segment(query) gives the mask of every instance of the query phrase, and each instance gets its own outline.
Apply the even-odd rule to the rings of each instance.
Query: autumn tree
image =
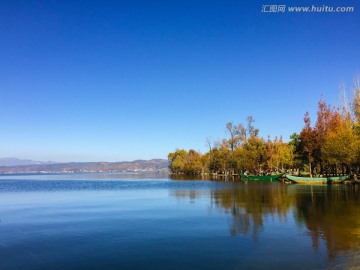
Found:
[[[248,116],[247,118],[246,135],[245,137],[246,139],[250,137],[257,137],[259,132],[259,129],[255,128],[256,127],[252,124],[256,121],[255,120],[252,116]]]
[[[338,166],[340,165],[344,174],[344,167],[350,169],[351,165],[355,163],[360,149],[359,148],[358,138],[352,126],[346,121],[340,118],[337,126],[333,126],[333,127],[326,135],[324,143],[322,146],[322,152],[324,160],[329,164],[333,166],[333,172],[336,173],[338,172]]]
[[[226,125],[226,130],[228,134],[229,132],[230,137],[228,141],[230,148],[231,152],[234,152],[234,150],[238,145],[239,140],[240,138],[239,136],[240,132],[239,127],[233,124],[233,122],[228,122]]]
[[[300,134],[300,138],[302,143],[304,153],[305,153],[306,157],[309,167],[310,176],[312,177],[312,163],[314,162],[314,158],[318,144],[317,143],[317,136],[316,132],[311,126],[311,122],[308,111],[306,113],[304,119],[305,125]]]
[[[354,118],[355,118],[355,122],[359,125],[360,125],[360,75],[359,75],[354,78],[354,83],[353,92],[354,90],[353,97],[352,106]]]
[[[276,169],[277,159],[276,161],[277,156],[276,147],[275,143],[270,139],[270,135],[269,134],[268,139],[266,145],[267,154],[269,157],[268,161],[267,162],[268,168],[272,169],[275,167]],[[274,141],[276,141],[277,138],[276,137]]]
[[[226,174],[229,169],[229,162],[231,159],[231,152],[227,146],[226,144],[220,144],[215,148],[213,149],[212,154],[212,159],[210,165],[210,170],[217,173]]]
[[[284,172],[284,167],[288,167],[292,166],[293,162],[293,150],[290,144],[283,142],[282,136],[281,135],[280,139],[275,138],[274,143],[274,153],[272,159],[274,160],[275,166],[277,169],[281,169],[282,172]]]
[[[209,150],[207,155],[209,160],[209,162],[208,160],[209,164],[211,163],[212,159],[212,150],[213,144],[212,139],[211,137],[207,137],[206,139],[206,143],[205,143]]]
[[[259,131],[254,125],[255,119],[251,116],[247,116],[245,125],[240,124],[236,125],[232,122],[226,123],[226,132],[230,138],[220,140],[214,144],[210,138],[205,139],[208,152],[203,155],[193,150],[176,149],[174,153],[169,153],[168,157],[170,164],[169,168],[173,173],[200,174],[207,172],[225,174],[249,170],[259,171],[276,168],[280,170],[294,166],[298,168],[308,163],[310,176],[320,167],[320,174],[324,169],[335,168],[333,172],[346,168],[347,172],[353,167],[358,174],[360,170],[360,76],[355,78],[354,93],[350,111],[346,101],[345,91],[343,95],[343,108],[332,108],[321,98],[318,103],[317,118],[314,126],[312,126],[308,111],[304,117],[304,126],[299,135],[295,133],[291,135],[288,143],[283,141],[282,137],[271,140],[269,136],[267,141],[258,136]]]
[[[333,121],[334,114],[331,109],[329,105],[327,105],[325,101],[322,97],[318,103],[317,119],[314,130],[315,134],[317,138],[314,142],[314,149],[313,158],[320,164],[320,168],[321,174],[323,171],[323,163],[321,150],[323,145],[325,141],[325,138],[328,132],[329,128],[331,128],[330,123],[332,121]]]
[[[203,166],[203,162],[202,155],[196,151],[192,149],[191,148],[186,156],[183,169],[183,172],[188,175],[198,175],[202,173],[203,173],[204,169]]]
[[[293,164],[293,149],[292,145],[283,141],[282,136],[280,136],[280,138],[275,137],[274,141],[271,141],[270,137],[266,143],[267,151],[267,160],[268,168],[271,169],[275,168],[279,170],[284,171],[285,166],[286,167],[291,167]]]
[[[252,169],[261,171],[263,165],[267,163],[267,161],[268,157],[266,151],[266,144],[264,140],[264,139],[255,136],[251,136],[253,137],[248,138],[247,142],[244,145],[245,155],[247,166]]]
[[[354,88],[353,86],[354,91],[352,103],[352,107],[354,118],[354,127],[355,133],[357,136],[357,146],[359,150],[357,155],[356,162],[356,174],[360,173],[360,145],[359,147],[360,141],[360,75],[357,75],[354,80]]]
[[[176,151],[168,154],[168,159],[170,163],[169,166],[169,168],[171,172],[176,174],[183,173],[187,155],[188,155],[187,151],[183,149],[176,149]]]
[[[238,172],[243,172],[249,168],[250,168],[247,162],[246,152],[244,148],[245,147],[239,147],[235,149],[234,154],[234,160],[235,170]]]
[[[291,144],[283,142],[281,135],[280,137],[277,149],[279,157],[279,164],[281,167],[281,171],[284,172],[284,167],[288,168],[291,167],[292,167],[294,159],[293,153],[293,149],[291,145]]]
[[[172,173],[179,174],[195,175],[203,173],[206,169],[206,160],[201,154],[191,148],[189,151],[182,149],[176,149],[176,151],[168,154],[168,159],[170,163],[169,167]]]
[[[293,133],[290,137],[289,145],[291,146],[293,153],[293,165],[297,168],[301,168],[302,165],[307,162],[307,156],[304,152],[303,147],[303,143],[302,143],[300,134],[297,133]]]

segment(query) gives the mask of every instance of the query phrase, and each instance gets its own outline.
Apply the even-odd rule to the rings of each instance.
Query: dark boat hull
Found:
[[[241,174],[240,177],[241,175],[242,180],[247,181],[251,181],[268,182],[280,182],[279,179],[282,175],[283,174],[271,175],[260,176],[250,175],[245,175]]]

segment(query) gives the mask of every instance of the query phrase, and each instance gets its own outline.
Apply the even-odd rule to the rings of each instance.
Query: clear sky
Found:
[[[245,122],[247,116],[252,115],[262,137],[282,135],[286,141],[293,132],[299,132],[303,125],[303,117],[306,111],[315,116],[318,101],[322,94],[326,101],[334,105],[338,102],[338,85],[344,81],[350,90],[353,76],[360,73],[360,1],[306,0],[188,1],[184,0],[148,1],[32,1],[0,0],[0,157],[13,157],[59,161],[119,161],[139,159],[164,158],[178,147],[206,152],[205,139],[210,135],[214,140],[225,137],[225,125],[228,121]],[[354,6],[354,13],[266,13],[260,11],[265,4],[301,6]]]

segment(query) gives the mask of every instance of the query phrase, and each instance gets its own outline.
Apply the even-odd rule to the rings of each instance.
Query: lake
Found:
[[[166,174],[154,173],[148,174],[138,173],[97,174],[16,175],[0,175],[0,269],[272,269],[360,269],[360,186],[330,185],[286,185],[279,183],[226,182],[201,180],[172,180]]]

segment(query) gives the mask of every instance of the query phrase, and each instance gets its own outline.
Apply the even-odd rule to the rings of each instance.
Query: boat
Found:
[[[240,174],[242,180],[247,181],[251,181],[268,182],[279,182],[278,178],[279,179],[283,174],[267,175],[248,175]]]
[[[349,176],[348,175],[342,176],[322,177],[302,177],[290,175],[286,174],[285,177],[295,183],[302,184],[329,184],[340,183],[348,179],[349,179]]]

